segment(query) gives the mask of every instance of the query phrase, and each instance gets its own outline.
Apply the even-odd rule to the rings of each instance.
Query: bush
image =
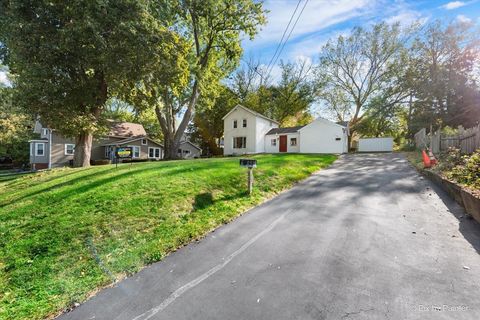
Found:
[[[111,161],[107,159],[102,159],[98,160],[94,160],[93,162],[93,165],[107,165],[111,163]]]
[[[477,151],[470,155],[466,155],[462,157],[460,163],[454,166],[451,170],[446,172],[446,176],[451,179],[452,179],[461,184],[463,184],[474,189],[480,190],[480,148]]]
[[[449,171],[458,165],[462,164],[462,157],[460,151],[460,149],[454,147],[450,147],[447,151],[441,153],[438,158],[438,166],[434,168],[437,169],[434,171],[441,171],[439,172]]]

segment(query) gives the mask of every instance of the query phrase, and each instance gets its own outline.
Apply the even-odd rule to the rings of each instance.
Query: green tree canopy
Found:
[[[137,91],[137,95],[130,101],[138,108],[147,108],[153,106],[164,135],[165,155],[167,159],[176,158],[178,146],[187,126],[193,118],[200,96],[202,96],[204,107],[211,107],[221,91],[220,80],[234,70],[242,53],[241,42],[241,36],[246,35],[252,39],[257,32],[259,26],[265,22],[265,18],[261,3],[251,0],[188,0],[178,1],[158,0],[150,9],[156,13],[158,21],[162,21],[164,25],[180,34],[183,40],[191,45],[187,55],[190,75],[184,86],[174,86],[170,83],[157,82],[157,76],[162,71],[153,69],[151,75],[143,81]],[[181,119],[177,124],[177,118]]]
[[[3,45],[1,58],[16,76],[14,83],[18,93],[15,99],[32,113],[39,115],[44,125],[54,128],[66,136],[76,136],[75,161],[76,166],[85,166],[89,164],[92,136],[102,127],[102,115],[107,101],[111,96],[129,97],[139,81],[151,75],[150,69],[158,70],[156,81],[174,86],[185,84],[187,72],[186,54],[187,45],[175,32],[160,24],[159,20],[149,11],[150,1],[111,0],[93,1],[80,0],[64,1],[2,1],[0,9],[0,41]]]

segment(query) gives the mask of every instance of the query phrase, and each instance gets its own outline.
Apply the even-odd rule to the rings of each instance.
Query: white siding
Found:
[[[268,153],[279,153],[280,141],[280,136],[283,135],[287,135],[287,153],[299,153],[300,151],[300,134],[298,133],[290,133],[286,134],[280,134],[266,135],[265,138],[265,152]],[[291,146],[291,138],[296,138],[297,140],[297,145],[295,146]],[[271,146],[271,141],[272,139],[276,139],[276,146]]]
[[[393,138],[391,137],[387,137],[383,138],[363,138],[359,139],[359,147],[358,151],[361,152],[392,152],[393,150]]]
[[[269,131],[272,128],[277,127],[277,124],[257,116],[250,112],[240,107],[236,107],[232,112],[225,117],[224,122],[224,155],[255,153],[265,152],[264,145],[265,133]],[[246,137],[246,148],[238,149],[233,148],[233,137]],[[247,127],[243,128],[243,120],[247,119]],[[234,120],[237,120],[237,128],[232,127]]]
[[[300,129],[300,153],[344,153],[348,151],[348,143],[347,139],[346,128],[329,121],[325,119],[319,118],[308,125]]]
[[[266,139],[265,141],[266,133],[269,131],[273,128],[277,128],[278,126],[277,124],[272,122],[272,121],[267,120],[260,117],[256,117],[255,137],[256,145],[255,153],[262,153],[267,152],[265,146],[266,148]]]

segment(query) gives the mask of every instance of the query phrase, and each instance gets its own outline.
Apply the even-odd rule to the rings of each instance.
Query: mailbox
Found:
[[[257,166],[257,160],[255,159],[240,159],[240,166],[243,167],[252,168],[256,168]]]

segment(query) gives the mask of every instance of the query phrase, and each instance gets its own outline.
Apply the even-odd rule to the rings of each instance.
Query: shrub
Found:
[[[460,151],[460,149],[454,147],[450,147],[447,151],[441,153],[439,156],[438,166],[434,168],[437,170],[435,171],[442,171],[440,172],[448,171],[452,169],[456,166],[461,164],[462,162],[462,157]]]
[[[107,165],[111,163],[111,161],[107,159],[102,159],[98,160],[94,160],[93,162],[93,165]]]
[[[472,188],[480,190],[480,149],[472,154],[461,157],[460,163],[453,167],[450,171],[446,172],[446,176],[460,183]]]

